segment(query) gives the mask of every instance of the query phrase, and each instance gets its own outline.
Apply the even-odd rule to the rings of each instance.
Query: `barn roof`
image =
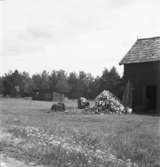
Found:
[[[125,56],[121,61],[119,64],[121,65],[123,64],[140,63],[147,62],[160,61],[160,37],[152,37],[154,38],[149,38],[137,39],[137,40]]]

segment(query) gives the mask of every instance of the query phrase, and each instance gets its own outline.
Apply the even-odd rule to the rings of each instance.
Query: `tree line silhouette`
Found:
[[[0,93],[4,96],[9,96],[13,97],[20,96],[24,97],[25,96],[32,96],[33,90],[36,89],[44,89],[42,90],[48,89],[55,92],[62,93],[69,98],[74,99],[82,96],[87,98],[90,99],[94,99],[99,93],[105,89],[110,91],[120,98],[122,98],[122,94],[124,89],[124,83],[123,78],[121,78],[117,71],[115,67],[111,68],[111,70],[105,69],[104,69],[101,76],[93,77],[91,73],[85,73],[84,71],[80,71],[78,74],[74,72],[72,72],[68,74],[66,71],[62,70],[54,70],[50,73],[45,70],[41,73],[37,73],[30,76],[29,73],[25,72],[20,72],[17,70],[13,71],[9,71],[9,72],[0,77]]]

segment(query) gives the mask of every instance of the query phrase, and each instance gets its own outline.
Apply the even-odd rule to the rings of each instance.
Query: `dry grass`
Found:
[[[77,110],[75,101],[67,101],[67,113],[47,113],[53,102],[42,102],[19,99],[4,99],[0,98],[0,107],[1,111],[0,113],[1,125],[5,130],[8,140],[1,140],[0,147],[1,151],[6,152],[16,152],[17,157],[21,157],[32,161],[32,160],[53,165],[54,166],[71,166],[75,167],[86,166],[115,166],[117,165],[110,162],[104,162],[103,160],[93,156],[96,150],[101,150],[122,160],[130,159],[141,167],[156,167],[160,166],[160,161],[159,157],[160,153],[160,130],[159,117],[155,117],[139,115],[86,115]],[[62,139],[67,143],[81,147],[88,150],[93,150],[92,156],[84,153],[83,151],[76,153],[78,152],[73,151],[68,154],[67,150],[62,147],[62,145],[54,146],[50,147],[50,145],[45,146],[37,144],[39,139],[40,138],[28,136],[25,129],[29,126],[42,129],[43,133],[40,134],[50,133],[50,135],[57,136],[59,141]],[[33,140],[34,144],[31,150],[27,147],[19,147],[31,142]],[[14,143],[12,136],[12,141],[10,140],[9,133],[14,137]],[[44,138],[43,141],[47,141]]]

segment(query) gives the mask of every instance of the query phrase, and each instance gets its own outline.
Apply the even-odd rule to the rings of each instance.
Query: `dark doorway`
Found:
[[[147,110],[153,112],[155,112],[157,107],[157,87],[155,86],[148,86],[146,87],[146,91],[147,105]]]

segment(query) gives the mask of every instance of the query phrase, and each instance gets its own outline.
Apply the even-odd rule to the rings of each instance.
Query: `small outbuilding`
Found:
[[[64,100],[65,96],[62,94],[55,92],[54,92],[50,89],[34,89],[32,95],[32,100],[38,100],[47,101],[51,101],[62,102]]]
[[[149,38],[137,39],[137,40],[122,60],[121,59],[120,65],[124,65],[124,78],[127,84],[128,80],[131,83],[133,100],[132,99],[132,103],[133,111],[137,113],[154,114],[160,114],[160,37],[152,37],[154,38]]]

